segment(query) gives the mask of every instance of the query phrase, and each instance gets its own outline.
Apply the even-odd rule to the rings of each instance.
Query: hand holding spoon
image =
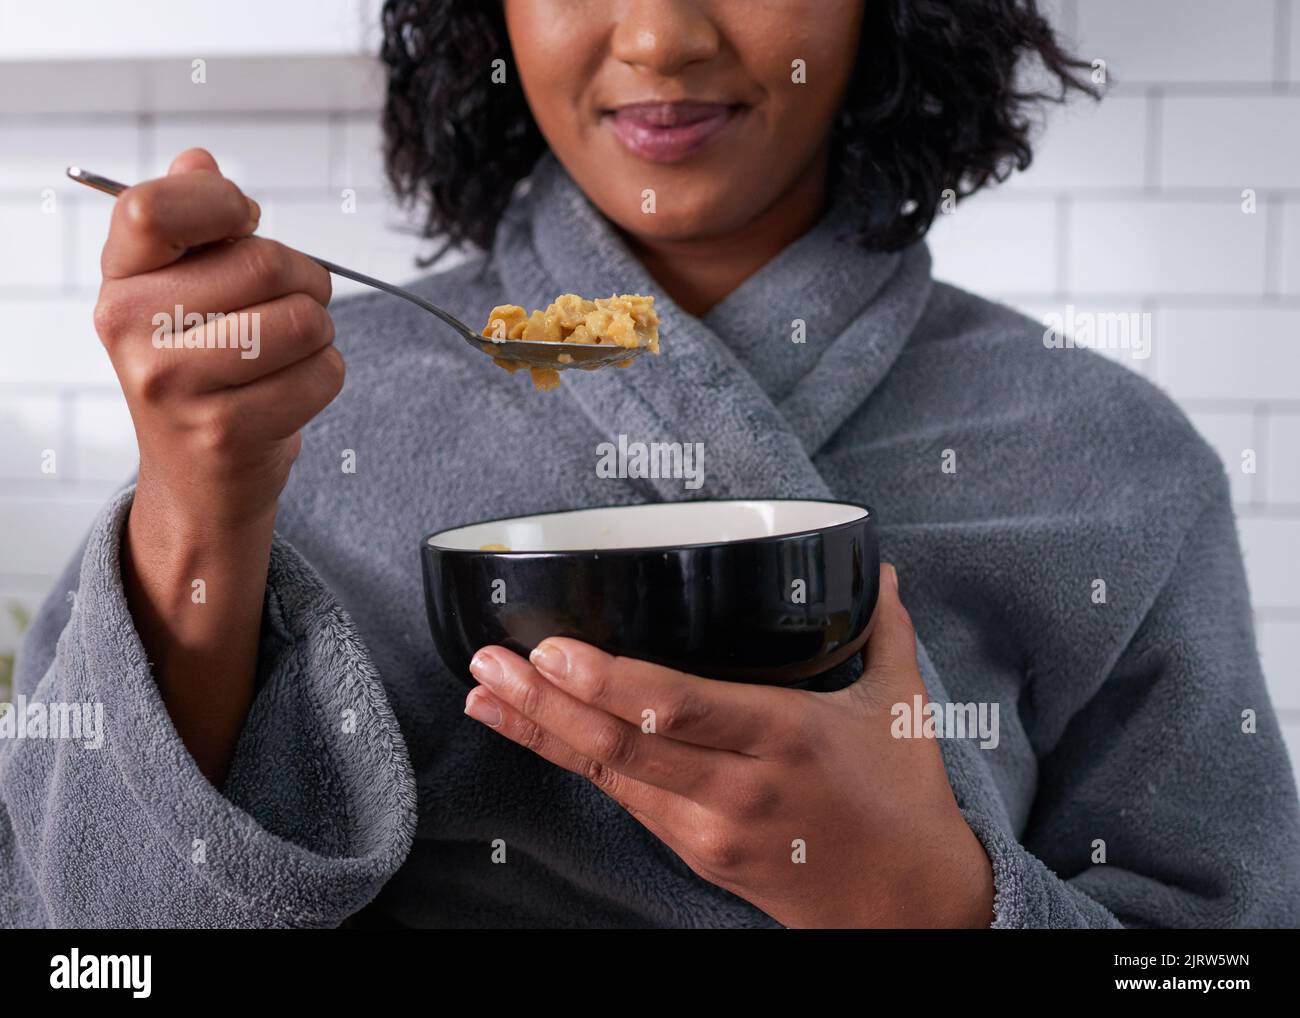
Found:
[[[404,299],[436,317],[450,327],[475,349],[499,360],[516,362],[526,367],[556,370],[577,369],[592,370],[614,364],[625,364],[642,352],[642,347],[629,348],[605,344],[562,342],[528,341],[520,339],[495,339],[481,335],[448,312],[406,289],[317,257],[307,256],[330,272]],[[67,176],[77,182],[115,197],[127,189],[127,185],[74,166],[67,169]]]

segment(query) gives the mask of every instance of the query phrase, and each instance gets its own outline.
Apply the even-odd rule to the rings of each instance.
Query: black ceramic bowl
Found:
[[[648,660],[711,678],[785,685],[801,683],[844,662],[862,647],[878,593],[878,546],[873,512],[867,507],[843,503],[799,500],[689,501],[597,508],[480,522],[432,534],[421,543],[426,609],[435,645],[449,669],[473,686],[467,667],[475,650],[497,643],[525,655],[547,636],[574,636],[612,653]],[[509,550],[482,550],[485,545],[505,545]]]

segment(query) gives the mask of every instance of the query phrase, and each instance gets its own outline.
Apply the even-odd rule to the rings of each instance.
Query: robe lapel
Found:
[[[852,241],[847,230],[861,215],[851,199],[840,198],[814,227],[784,250],[705,316],[703,322],[729,346],[760,384],[801,439],[808,455],[814,456],[883,379],[903,349],[925,307],[931,290],[928,252],[922,243],[901,253],[867,251]]]
[[[813,456],[869,397],[902,352],[926,306],[932,285],[929,253],[924,245],[915,245],[895,257],[890,274],[863,312],[852,319],[830,342],[824,353],[779,404],[779,410],[799,435],[808,454]],[[851,286],[851,281],[845,280],[842,285]]]

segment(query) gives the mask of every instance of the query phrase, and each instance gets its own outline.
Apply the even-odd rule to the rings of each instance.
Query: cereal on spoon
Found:
[[[643,347],[655,355],[659,353],[658,317],[654,309],[654,296],[620,295],[589,300],[574,294],[562,294],[544,310],[534,310],[531,315],[518,305],[500,305],[493,308],[481,335],[497,342],[511,340],[617,346],[630,349]],[[551,368],[530,367],[534,387],[545,391],[559,386],[559,372]],[[512,373],[525,365],[502,358],[493,357],[497,365]],[[571,359],[562,353],[558,359],[561,363],[571,363]],[[491,346],[484,343],[484,350],[491,355]],[[631,362],[630,358],[617,366],[625,366]]]

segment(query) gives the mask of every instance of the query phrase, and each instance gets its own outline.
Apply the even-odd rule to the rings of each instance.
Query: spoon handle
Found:
[[[462,335],[476,344],[483,342],[482,335],[475,332],[451,314],[404,288],[378,279],[315,256],[306,255],[334,275],[339,275],[406,300],[439,318]]]
[[[378,279],[315,256],[307,256],[333,274],[347,278],[406,300],[439,318],[474,343],[481,342],[482,337],[448,312],[401,287]],[[76,182],[115,197],[127,189],[126,185],[76,166],[67,167],[67,176]]]

